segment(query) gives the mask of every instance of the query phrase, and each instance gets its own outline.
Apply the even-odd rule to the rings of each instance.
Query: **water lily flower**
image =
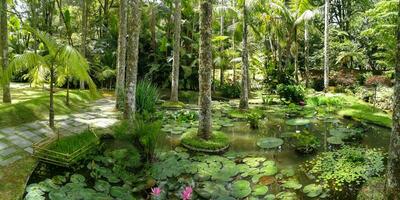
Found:
[[[182,193],[182,200],[190,200],[192,195],[193,190],[192,187],[188,186],[190,187],[185,187],[185,188]]]
[[[161,188],[157,187],[153,187],[155,188],[151,188],[151,192],[152,190],[151,195],[156,197],[160,196],[161,192],[162,192]]]

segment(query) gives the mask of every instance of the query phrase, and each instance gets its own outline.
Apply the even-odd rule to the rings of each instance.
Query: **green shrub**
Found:
[[[384,160],[384,155],[380,150],[344,146],[342,149],[335,151],[322,153],[306,164],[306,169],[308,169],[310,174],[314,175],[318,180],[324,184],[324,187],[329,187],[334,190],[341,191],[345,185],[346,186],[359,185],[371,177],[378,176],[384,171],[385,167],[383,160]]]
[[[260,120],[263,117],[258,114],[259,113],[252,112],[247,115],[247,120],[250,126],[250,128],[254,129],[258,129],[259,128]]]
[[[303,153],[311,153],[313,152],[319,147],[320,143],[318,138],[314,135],[310,133],[306,132],[304,133],[297,133],[292,136],[292,137],[294,140],[294,141],[293,145],[298,152]]]
[[[239,98],[241,93],[241,87],[239,83],[228,83],[230,84],[225,84],[220,87],[221,95],[226,98]]]
[[[136,90],[136,108],[137,112],[142,114],[146,112],[151,113],[155,111],[156,109],[156,104],[159,98],[159,92],[157,87],[150,82],[146,80],[144,80],[138,82]]]
[[[135,120],[134,120],[132,124],[133,132],[137,142],[138,142],[141,149],[146,156],[146,157],[148,161],[152,161],[154,157],[154,153],[156,146],[157,143],[160,138],[161,130],[161,122],[159,121],[150,121],[146,120],[142,117],[137,116]]]
[[[281,99],[285,99],[287,101],[295,103],[298,103],[304,100],[305,96],[305,92],[303,87],[299,85],[289,85],[279,84],[277,87],[277,94],[279,95]]]
[[[323,91],[324,89],[324,80],[322,79],[315,79],[311,81],[311,88],[312,88],[316,91]]]

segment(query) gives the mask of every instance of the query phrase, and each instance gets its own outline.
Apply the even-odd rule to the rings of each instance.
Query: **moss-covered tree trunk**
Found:
[[[5,74],[8,69],[8,38],[7,17],[7,0],[0,0],[0,49],[1,57],[0,55],[1,62],[0,62],[2,69],[4,73]],[[3,96],[2,101],[3,99],[3,103],[11,103],[10,85],[10,81],[7,81],[2,84]]]
[[[141,2],[140,0],[131,0],[131,4],[128,6],[133,10],[131,10],[129,19],[130,27],[129,33],[130,33],[128,45],[127,57],[126,82],[127,86],[126,87],[126,96],[124,114],[124,118],[132,118],[135,113],[136,109],[136,100],[135,95],[136,97],[137,74],[138,62],[139,44],[139,40],[141,20],[141,10],[140,6]]]
[[[243,3],[243,39],[242,60],[242,69],[241,90],[241,95],[239,108],[242,109],[248,109],[248,105],[249,81],[249,66],[248,53],[247,40],[248,34],[247,19],[248,17],[247,12],[246,1],[244,0]]]
[[[211,96],[212,79],[211,75],[212,71],[212,46],[211,42],[212,32],[212,0],[200,0],[200,48],[199,75],[199,105],[200,109],[199,114],[199,120],[198,137],[205,139],[209,139],[211,135],[212,131],[211,106],[212,101]]]
[[[397,34],[397,51],[395,73],[395,80],[394,99],[393,122],[393,127],[390,142],[388,158],[386,190],[387,199],[394,200],[400,200],[400,25],[398,25]],[[398,18],[400,21],[400,2],[399,5],[399,14]]]
[[[329,4],[330,4],[329,0],[325,0],[325,20],[324,39],[324,88],[325,92],[328,91],[329,83]]]
[[[171,101],[178,101],[179,80],[180,55],[180,44],[181,24],[181,0],[174,0],[175,7],[174,16],[174,34],[173,55],[173,63],[171,77],[171,98],[170,96]]]
[[[119,11],[119,30],[118,41],[117,62],[117,75],[115,91],[116,99],[116,108],[120,108],[125,105],[120,105],[123,101],[124,95],[125,85],[125,80],[126,58],[126,51],[127,41],[126,37],[127,33],[127,1],[129,0],[120,0]]]

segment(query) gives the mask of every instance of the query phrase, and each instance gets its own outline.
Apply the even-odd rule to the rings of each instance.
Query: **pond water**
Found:
[[[294,112],[285,106],[275,106],[257,107],[258,113],[264,113],[265,117],[261,119],[260,124],[258,129],[251,129],[245,119],[232,117],[227,112],[231,109],[226,109],[225,105],[213,113],[218,120],[231,118],[230,125],[222,126],[220,130],[228,135],[231,143],[230,149],[221,156],[228,157],[231,155],[240,155],[248,157],[262,157],[274,161],[279,169],[290,168],[299,169],[301,165],[307,161],[312,159],[320,152],[329,151],[338,147],[329,143],[326,138],[330,137],[330,130],[340,127],[363,127],[363,135],[362,140],[349,145],[368,147],[366,148],[380,148],[386,151],[389,143],[390,129],[362,123],[347,119],[341,119],[331,114],[318,115],[308,108],[302,108],[298,109]],[[87,182],[88,186],[93,187],[95,181],[91,177],[90,173],[86,168],[75,170],[60,168],[42,164],[35,171],[28,183],[36,183],[52,177],[66,172],[83,174],[88,180]],[[287,136],[296,133],[303,133],[306,132],[310,133],[318,138],[320,146],[311,154],[302,154],[295,150]],[[179,141],[181,136],[181,132],[172,134],[167,132],[164,137],[159,140],[157,152],[168,152],[173,150],[179,146]],[[277,148],[269,149],[262,149],[256,143],[266,137],[274,137],[284,139],[284,144]],[[357,193],[353,191],[348,191],[328,197],[327,199],[355,199]],[[301,184],[306,185],[312,182],[306,175],[298,172],[297,176]],[[127,144],[125,142],[114,142],[106,144],[108,149],[117,149]],[[299,125],[289,125],[288,119],[306,119],[310,122]],[[281,191],[281,187],[278,183],[269,186],[269,190],[276,194]],[[164,126],[168,124],[167,128],[174,126],[173,121],[164,121]],[[303,195],[298,194],[300,199],[309,199]],[[183,125],[187,129],[191,127],[188,125]],[[232,182],[229,182],[229,187],[231,187]],[[197,127],[193,124],[191,128]],[[48,195],[44,196],[48,199]],[[190,156],[195,156],[195,153]]]

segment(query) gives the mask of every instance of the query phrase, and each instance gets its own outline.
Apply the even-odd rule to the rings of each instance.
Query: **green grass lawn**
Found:
[[[343,94],[326,94],[326,98],[332,100],[338,99],[336,100],[342,104],[333,109],[336,110],[337,114],[343,117],[347,117],[351,118],[355,120],[363,121],[368,123],[377,125],[390,128],[392,127],[392,113],[386,112],[380,109],[375,107],[371,104],[363,101],[354,96]],[[309,96],[314,96],[313,94]]]
[[[48,118],[49,108],[49,93],[46,91],[41,93],[37,93],[31,96],[28,92],[36,89],[26,88],[23,89],[19,89],[20,91],[25,93],[24,100],[16,98],[15,101],[17,103],[7,104],[0,104],[0,114],[1,118],[0,123],[0,127],[4,127],[15,126],[25,123],[31,122],[37,120],[44,119]],[[91,95],[89,91],[83,90],[84,91],[74,90],[70,90],[70,104],[68,107],[65,102],[66,91],[59,91],[54,94],[54,106],[56,115],[60,115],[72,113],[81,110],[85,105],[91,101],[100,97],[100,95]],[[29,99],[25,99],[26,97]]]
[[[0,168],[0,199],[9,200],[17,200],[22,199],[22,195],[24,194],[26,182],[35,166],[36,166],[36,159],[35,159],[26,153],[24,157],[18,161],[5,167]]]

